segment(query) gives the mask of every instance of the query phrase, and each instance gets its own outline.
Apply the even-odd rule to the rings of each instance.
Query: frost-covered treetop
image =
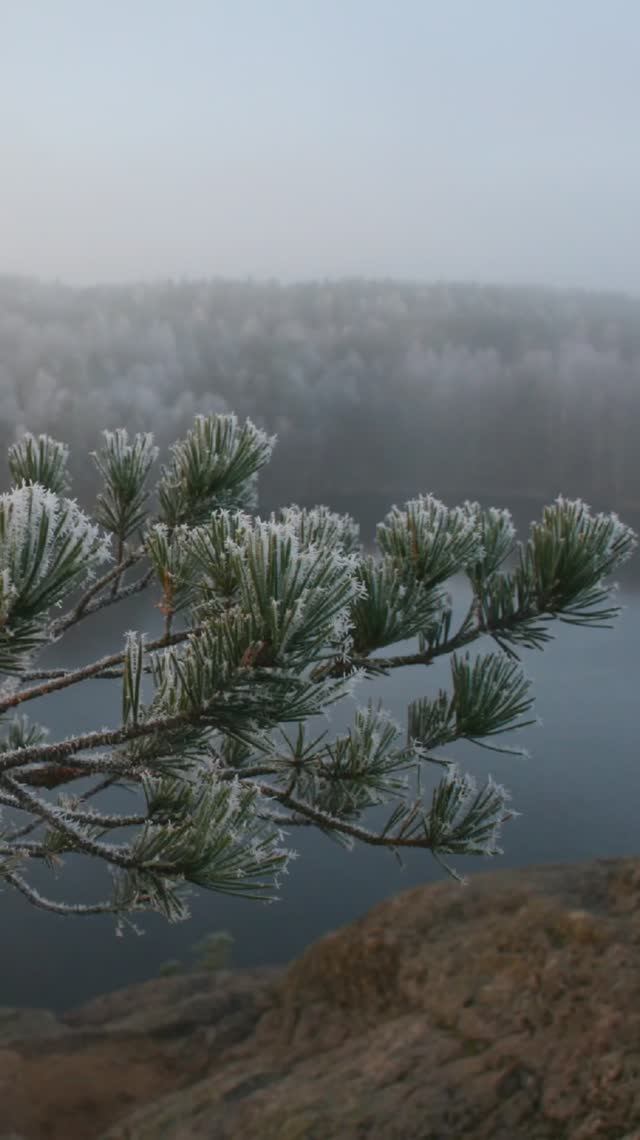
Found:
[[[355,520],[327,509],[288,506],[264,519],[255,515],[257,474],[271,455],[274,440],[253,424],[230,415],[199,416],[185,439],[175,443],[153,489],[148,483],[158,452],[150,432],[130,437],[124,428],[103,432],[103,447],[91,455],[103,481],[92,518],[68,497],[67,447],[47,436],[26,436],[11,448],[9,466],[14,485],[0,497],[0,713],[3,731],[0,741],[0,877],[36,905],[65,915],[112,911],[120,924],[136,911],[157,910],[173,921],[187,917],[186,892],[193,887],[270,899],[293,855],[287,837],[296,827],[316,827],[348,846],[359,842],[390,849],[423,848],[441,861],[454,854],[498,854],[501,829],[514,815],[506,789],[489,778],[481,788],[441,751],[461,739],[503,751],[494,738],[531,723],[533,696],[518,655],[523,648],[541,648],[551,639],[556,621],[599,627],[616,616],[609,576],[632,554],[636,536],[614,515],[593,514],[585,503],[558,498],[519,544],[509,512],[468,502],[451,509],[427,493],[391,510],[377,528],[377,551],[365,552]],[[36,653],[94,614],[147,590],[164,616],[164,634],[152,641],[143,630],[125,629],[108,656],[73,669],[36,669]],[[310,721],[354,693],[365,678],[431,663],[445,654],[450,660],[450,685],[411,702],[404,730],[380,707],[364,702],[355,708],[351,728],[339,735],[310,728]],[[21,711],[29,701],[104,679],[116,679],[122,693],[116,722],[54,742]],[[113,874],[113,895],[88,906],[43,895],[29,881],[34,859],[55,870],[69,853],[102,860]],[[456,624],[446,581],[462,572],[469,583],[469,610]],[[135,793],[129,814],[97,806],[113,784]],[[368,808],[389,804],[387,822],[377,830],[367,825]],[[412,651],[393,655],[394,643],[413,640]],[[423,773],[432,774],[433,786],[425,798]]]

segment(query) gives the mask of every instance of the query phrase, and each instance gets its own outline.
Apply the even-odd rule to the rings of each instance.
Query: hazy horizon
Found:
[[[185,0],[115,0],[108,6],[96,0],[0,0],[4,33],[0,45],[0,120],[4,156],[0,219],[1,271],[76,285],[209,278],[297,281],[355,278],[535,285],[637,294],[640,290],[640,233],[635,216],[640,187],[640,154],[634,126],[640,86],[634,51],[640,32],[640,8],[631,0],[570,0],[514,6],[509,0],[454,0],[446,6],[429,0],[272,0]]]
[[[349,273],[330,275],[304,275],[286,278],[272,274],[171,274],[128,276],[77,281],[59,274],[41,274],[30,272],[1,272],[0,274],[0,283],[22,282],[44,287],[59,287],[79,293],[86,291],[105,289],[122,289],[139,287],[154,289],[167,285],[185,287],[216,285],[268,287],[274,285],[284,290],[308,286],[380,285],[401,288],[473,288],[518,293],[536,292],[560,296],[582,295],[595,298],[601,297],[640,300],[640,282],[636,288],[559,284],[555,285],[543,280],[502,281],[482,278],[416,277],[384,274],[372,275]]]

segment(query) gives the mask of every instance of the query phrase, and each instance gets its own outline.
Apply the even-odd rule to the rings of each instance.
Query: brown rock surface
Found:
[[[137,1106],[201,1078],[225,1048],[248,1036],[265,1009],[271,980],[277,972],[266,969],[217,975],[197,973],[151,981],[99,997],[57,1021],[57,1034],[51,1026],[57,1020],[46,1010],[21,1011],[28,1031],[18,1038],[19,1021],[14,1010],[10,1011],[11,1036],[3,1031],[3,1013],[0,1009],[0,1130],[15,1131],[22,1140],[95,1140],[105,1128]],[[35,1032],[39,1021],[43,1031]]]
[[[379,905],[359,921],[317,942],[285,972],[256,971],[166,978],[101,998],[65,1017],[59,1034],[44,1017],[41,1040],[32,1027],[24,1039],[0,1040],[0,1127],[30,1140],[226,1140],[244,1136],[266,1140],[454,1140],[640,1140],[640,860],[625,859],[477,876],[465,890],[449,882],[413,890]]]

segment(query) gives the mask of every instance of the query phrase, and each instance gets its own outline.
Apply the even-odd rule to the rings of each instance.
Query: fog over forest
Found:
[[[356,497],[374,493],[392,501],[428,489],[446,499],[549,499],[559,493],[582,496],[599,508],[634,511],[640,507],[640,466],[635,458],[640,417],[640,299],[607,294],[469,285],[424,285],[362,280],[289,285],[221,280],[83,288],[0,277],[0,423],[3,448],[25,430],[47,431],[71,445],[76,494],[82,499],[96,489],[85,454],[100,443],[100,429],[125,425],[130,431],[151,430],[163,448],[186,431],[197,412],[232,410],[278,434],[279,444],[261,483],[261,503],[322,501],[343,509]]]

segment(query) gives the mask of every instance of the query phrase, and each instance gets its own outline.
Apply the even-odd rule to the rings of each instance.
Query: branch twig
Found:
[[[44,684],[10,694],[0,702],[0,714],[11,708],[16,707],[28,701],[33,700],[99,675],[103,671],[122,664],[125,658],[125,653],[121,652],[107,656],[79,669],[62,672],[46,681]],[[144,646],[146,652],[169,647],[180,643],[190,636],[199,634],[201,628],[197,627],[195,629],[177,632],[169,637],[163,636]]]
[[[94,583],[83,595],[73,610],[62,616],[52,627],[52,633],[54,637],[58,637],[74,624],[82,618],[90,602],[104,588],[114,581],[120,578],[124,571],[140,560],[145,554],[144,546],[140,546]]]

